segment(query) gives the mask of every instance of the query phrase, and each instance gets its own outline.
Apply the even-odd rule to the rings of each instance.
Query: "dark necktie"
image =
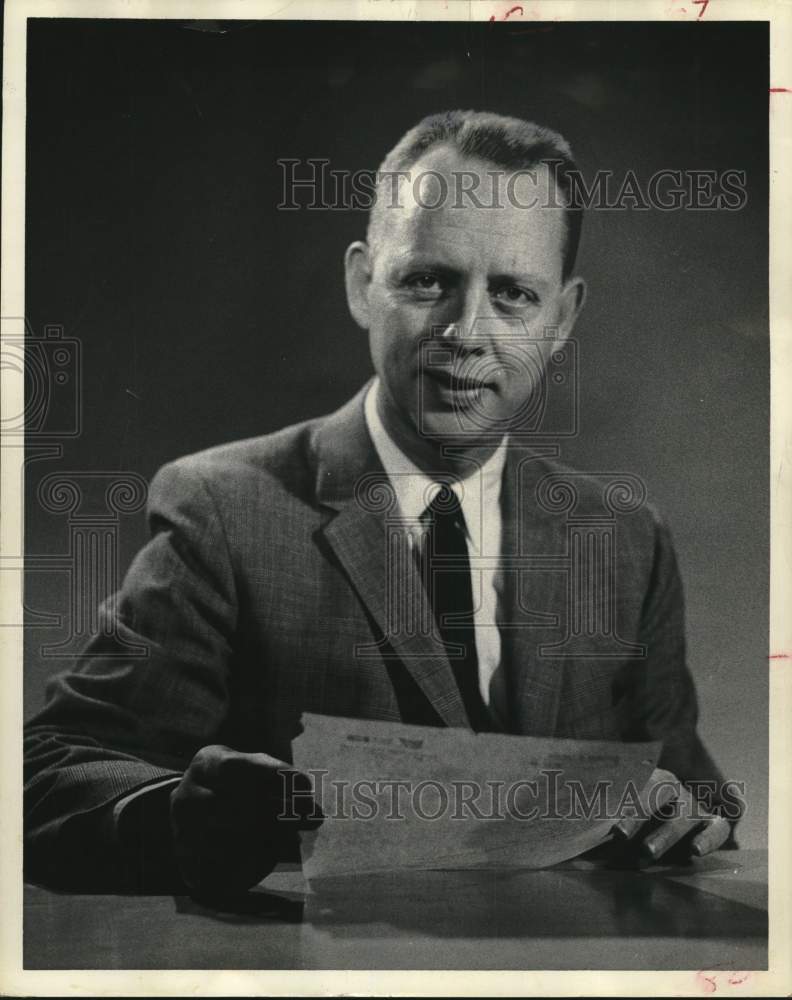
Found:
[[[428,527],[423,563],[424,580],[441,637],[447,643],[461,646],[463,650],[449,650],[449,658],[472,728],[477,731],[492,730],[492,723],[480,693],[473,613],[471,573],[467,547],[464,516],[455,493],[448,485],[443,484],[424,514]]]

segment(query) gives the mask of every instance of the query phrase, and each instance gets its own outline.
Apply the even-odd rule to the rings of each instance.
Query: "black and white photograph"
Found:
[[[183,973],[196,995],[212,991],[206,970],[240,973],[241,993],[294,993],[293,972],[307,993],[560,994],[753,995],[790,989],[788,939],[789,639],[777,575],[788,573],[788,406],[777,368],[789,356],[789,270],[777,267],[791,217],[774,138],[790,121],[792,71],[775,54],[790,25],[778,6],[671,0],[651,16],[628,5],[522,4],[427,2],[405,6],[312,4],[304,17],[277,4],[162,4],[8,4],[4,50],[3,285],[3,663],[19,716],[4,736],[4,801],[19,809],[19,869],[6,899],[28,996],[62,985],[115,996],[131,989],[118,975]],[[137,995],[168,995],[175,987],[155,977],[134,982]]]

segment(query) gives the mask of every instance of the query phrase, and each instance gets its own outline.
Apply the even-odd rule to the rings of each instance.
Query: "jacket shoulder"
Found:
[[[205,488],[212,494],[277,492],[282,491],[309,501],[315,489],[316,467],[313,443],[314,434],[324,418],[317,418],[283,428],[268,434],[221,444],[180,457],[161,467],[152,481],[151,492]]]

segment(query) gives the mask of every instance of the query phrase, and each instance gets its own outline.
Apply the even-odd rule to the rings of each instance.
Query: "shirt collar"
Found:
[[[375,378],[366,395],[364,406],[365,421],[379,459],[393,486],[401,514],[407,521],[417,523],[439,488],[438,484],[417,467],[396,444],[385,428],[377,409],[377,395],[379,391],[379,379]],[[506,437],[492,456],[468,477],[450,484],[460,502],[464,516],[469,541],[477,553],[482,553],[483,523],[483,511],[489,511],[488,516],[498,516],[502,476],[506,455]]]

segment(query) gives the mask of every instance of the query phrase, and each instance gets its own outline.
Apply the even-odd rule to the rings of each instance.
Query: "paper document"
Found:
[[[659,757],[661,744],[546,739],[305,714],[303,732],[293,743],[294,766],[312,777],[316,797],[326,818],[318,830],[302,835],[303,870],[308,877],[408,868],[437,869],[507,867],[543,868],[568,859],[604,842],[625,805],[635,804]]]

